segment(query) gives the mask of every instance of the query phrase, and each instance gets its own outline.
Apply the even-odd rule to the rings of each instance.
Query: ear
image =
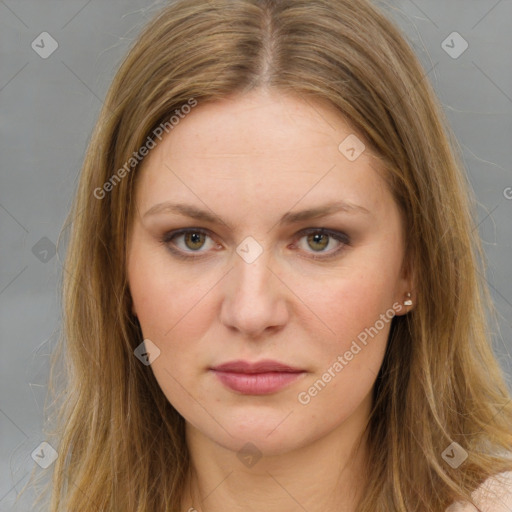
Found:
[[[410,264],[406,261],[404,261],[400,277],[397,283],[395,296],[394,298],[395,302],[393,303],[400,305],[396,309],[396,315],[399,316],[405,315],[411,311],[416,303],[416,298],[414,280],[412,269]]]
[[[414,291],[410,289],[410,291],[403,293],[401,298],[397,299],[394,304],[398,305],[395,310],[396,312],[396,316],[400,316],[408,314],[414,308],[415,302],[415,298]]]

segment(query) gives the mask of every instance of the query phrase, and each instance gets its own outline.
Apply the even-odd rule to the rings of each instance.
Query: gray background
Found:
[[[0,218],[1,226],[0,315],[1,328],[0,387],[0,511],[30,509],[23,500],[14,506],[14,499],[27,480],[34,463],[30,454],[44,439],[41,432],[50,354],[60,331],[59,281],[63,254],[54,255],[54,247],[68,210],[87,143],[103,99],[117,66],[140,29],[164,3],[139,0],[59,0],[0,0],[0,48],[1,156]],[[478,228],[483,239],[489,265],[488,280],[499,316],[499,329],[494,330],[495,348],[511,385],[512,381],[512,282],[510,268],[512,256],[512,183],[512,0],[389,0],[392,15],[408,35],[446,111],[462,149],[470,179],[479,201]],[[30,45],[45,30],[58,42],[58,49],[44,60]],[[462,41],[447,37],[454,31],[460,33],[470,46],[456,59],[452,55],[462,48]],[[444,40],[451,47],[452,57],[441,47]]]

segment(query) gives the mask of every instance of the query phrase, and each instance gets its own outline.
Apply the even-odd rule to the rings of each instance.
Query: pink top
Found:
[[[472,497],[480,508],[482,512],[512,512],[512,471],[496,475],[488,479],[476,490],[472,493]],[[480,512],[474,506],[466,502],[456,502],[447,508],[445,512]]]

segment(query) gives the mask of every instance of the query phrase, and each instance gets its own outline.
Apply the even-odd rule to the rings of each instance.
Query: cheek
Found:
[[[329,327],[329,333],[325,336],[317,336],[314,343],[309,348],[313,360],[317,361],[316,370],[302,386],[296,398],[303,409],[304,414],[322,417],[329,411],[329,419],[324,420],[332,426],[345,420],[360,406],[371,391],[383,361],[392,320],[394,316],[388,282],[369,272],[347,279],[331,280],[329,286],[322,293],[318,290],[308,295],[312,309],[319,312],[322,322]]]
[[[297,295],[305,298],[304,302],[315,315],[309,323],[313,323],[315,317],[317,325],[326,335],[326,347],[331,346],[337,350],[341,350],[367,328],[372,326],[388,311],[391,317],[393,312],[389,312],[393,302],[394,279],[392,271],[386,273],[371,267],[359,267],[348,270],[344,269],[339,275],[327,277],[321,281],[310,281],[303,279],[297,283]],[[377,328],[382,329],[380,321]]]
[[[201,344],[206,326],[211,325],[212,308],[208,306],[208,292],[214,284],[207,279],[193,279],[185,272],[176,271],[176,265],[170,266],[162,250],[151,250],[146,247],[132,246],[128,267],[128,276],[132,298],[144,338],[152,341],[160,351],[160,355],[151,363],[151,368],[162,390],[172,404],[182,413],[190,414],[190,404],[184,389],[192,389],[194,381],[199,377],[203,368],[204,348]]]
[[[341,421],[353,412],[370,393],[383,361],[392,320],[396,312],[392,307],[393,301],[394,278],[393,271],[382,272],[380,265],[365,265],[359,260],[359,265],[330,278],[323,280],[322,286],[312,286],[306,280],[300,294],[307,298],[307,305],[318,314],[319,320],[315,317],[303,324],[301,328],[308,330],[310,339],[315,341],[308,348],[313,360],[317,362],[315,371],[300,389],[301,394],[297,396],[298,403],[306,407],[303,413],[325,415],[326,408],[331,410],[333,423]],[[322,329],[323,335],[319,336],[312,325]]]
[[[161,247],[150,248],[140,243],[132,245],[128,266],[128,278],[130,285],[130,291],[136,312],[145,337],[163,342],[173,338],[174,333],[186,326],[193,329],[195,324],[189,321],[192,316],[197,317],[201,310],[197,307],[214,284],[213,280],[207,278],[201,279],[192,272],[177,268],[175,264],[171,265],[169,258]]]

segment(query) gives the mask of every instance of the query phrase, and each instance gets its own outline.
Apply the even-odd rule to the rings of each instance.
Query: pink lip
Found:
[[[260,395],[273,393],[281,389],[298,378],[305,373],[305,370],[298,369],[272,360],[265,360],[254,363],[239,360],[226,363],[216,366],[211,369],[223,384],[233,390],[243,394],[256,395]]]

